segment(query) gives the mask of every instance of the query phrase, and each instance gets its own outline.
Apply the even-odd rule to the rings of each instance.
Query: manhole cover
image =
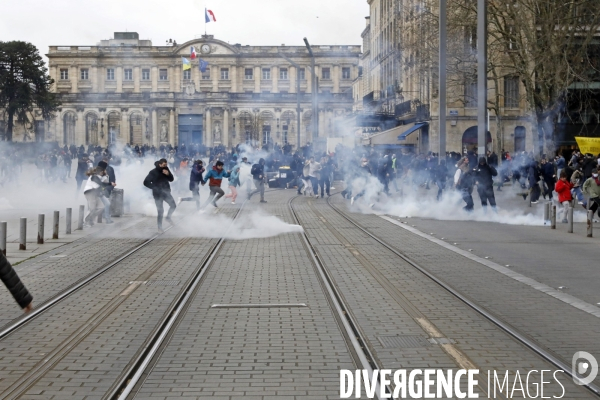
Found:
[[[153,280],[155,281],[150,280],[145,283],[146,286],[176,286],[180,284],[180,280]]]
[[[432,344],[426,340],[428,339],[421,336],[378,336],[377,338],[381,343],[384,348],[419,348],[428,347]]]

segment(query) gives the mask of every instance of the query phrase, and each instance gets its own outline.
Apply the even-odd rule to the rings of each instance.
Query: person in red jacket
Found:
[[[567,175],[565,171],[561,171],[560,177],[558,181],[555,186],[555,190],[558,194],[558,199],[559,203],[563,205],[563,216],[562,223],[568,223],[567,217],[569,205],[573,198],[571,192],[572,187],[573,189],[573,184],[567,180]]]

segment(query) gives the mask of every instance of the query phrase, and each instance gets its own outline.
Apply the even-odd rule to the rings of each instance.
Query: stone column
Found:
[[[69,69],[69,76],[71,84],[71,93],[78,93],[78,88],[79,70],[77,66],[71,66]]]
[[[333,66],[333,93],[339,93],[340,91],[340,79],[341,77],[340,66],[341,65],[337,64]]]
[[[271,92],[274,93],[278,93],[279,91],[278,87],[279,75],[279,67],[274,65],[271,69],[272,76],[272,87]]]
[[[169,90],[171,92],[175,92],[176,90],[175,83],[176,81],[175,70],[173,66],[169,66],[168,69]]]
[[[90,77],[92,85],[92,93],[97,93],[98,91],[98,70],[97,66],[92,66],[90,72]]]
[[[234,93],[238,92],[237,85],[238,80],[237,73],[237,68],[234,64],[230,66],[230,71],[231,87],[230,92]]]
[[[157,92],[158,90],[158,68],[157,66],[153,66],[151,69],[152,88],[152,92]],[[155,132],[154,130],[153,135],[156,135],[156,131]]]
[[[105,88],[106,70],[104,66],[98,66],[97,71],[97,75],[98,91],[99,93],[103,93],[105,92]]]
[[[262,71],[260,66],[254,68],[254,76],[255,86],[254,93],[260,93],[261,91],[261,85]]]
[[[182,76],[182,68],[180,67],[173,67],[174,73],[174,80],[173,84],[174,88],[174,92],[179,92],[179,94],[182,90],[181,84]]]
[[[173,146],[175,146],[175,109],[171,107],[170,111],[169,120],[169,143]]]
[[[122,66],[118,66],[115,71],[116,77],[116,93],[122,93],[123,79],[123,68]]]
[[[219,74],[219,70],[218,66],[214,65],[212,66],[211,67],[212,87],[212,92],[218,92],[218,82],[220,77]]]
[[[127,113],[129,109],[123,109],[122,107],[121,112],[121,120],[119,134],[120,132],[120,138],[117,138],[117,142],[124,143],[122,144],[129,143],[130,143],[130,126]]]
[[[78,108],[76,109],[77,113],[77,117],[75,127],[75,140],[77,144],[78,145],[82,144],[87,145],[86,141],[85,140],[85,129],[84,112],[84,108]]]
[[[152,108],[152,124],[151,139],[150,144],[153,145],[157,148],[159,147],[159,143],[158,124],[158,119],[157,112],[156,108]]]
[[[229,110],[228,108],[224,108],[223,113],[223,133],[222,131],[223,137],[222,143],[227,149],[229,146]]]
[[[193,65],[192,66],[192,73],[191,73],[196,93],[197,92],[201,92],[200,87],[201,78],[201,74],[200,70]]]
[[[213,137],[212,128],[211,113],[210,108],[207,107],[206,110],[205,114],[206,118],[205,139],[205,146],[210,147],[214,146],[213,145]]]
[[[57,78],[59,78],[57,74],[57,67],[55,66],[51,66],[49,70],[49,74],[52,79],[56,82],[60,79]],[[57,88],[56,90],[56,84],[52,86],[52,91],[55,92],[56,92]]]
[[[140,93],[140,78],[141,80],[140,72],[140,68],[141,67],[137,66],[133,68],[134,91],[134,93]]]
[[[289,71],[289,80],[290,84],[289,93],[296,93],[297,85],[297,77],[298,71],[296,67],[292,66],[290,66]]]

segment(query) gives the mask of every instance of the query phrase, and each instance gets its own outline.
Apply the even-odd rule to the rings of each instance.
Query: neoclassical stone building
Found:
[[[222,145],[229,147],[247,141],[297,144],[297,133],[299,129],[301,146],[312,139],[312,113],[311,62],[306,47],[230,45],[208,34],[180,45],[153,46],[149,40],[140,40],[138,34],[132,32],[120,33],[116,32],[113,39],[101,41],[97,46],[51,46],[48,53],[50,75],[55,81],[54,90],[60,94],[62,106],[55,119],[44,125],[46,140],[75,145],[122,143],[158,145],[162,144],[201,143],[207,146]],[[319,138],[342,135],[336,122],[352,112],[352,81],[358,77],[358,62],[362,46],[329,46],[313,45],[319,87],[318,116]],[[297,127],[297,101],[296,78],[299,74],[301,79],[300,94],[301,122]],[[183,70],[183,57],[190,61],[191,69]],[[205,72],[200,71],[200,60],[208,62]],[[194,60],[190,56],[192,46],[198,54]],[[296,67],[284,58],[282,53],[300,67]]]

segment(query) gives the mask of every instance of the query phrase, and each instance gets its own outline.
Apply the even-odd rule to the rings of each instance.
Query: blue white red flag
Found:
[[[216,18],[212,10],[205,9],[205,20],[207,23],[212,21],[216,22]]]
[[[191,46],[190,51],[190,57],[192,60],[196,58],[197,54],[194,46]]]

